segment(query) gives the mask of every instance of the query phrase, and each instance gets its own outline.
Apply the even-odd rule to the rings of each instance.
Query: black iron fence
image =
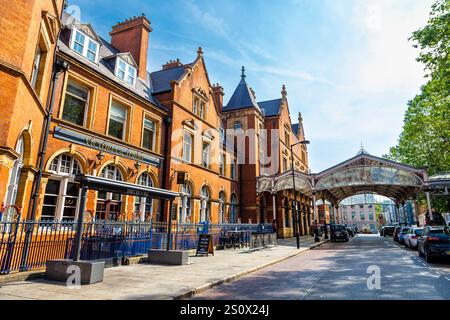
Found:
[[[215,245],[220,245],[222,238],[229,232],[248,231],[244,233],[248,238],[253,233],[273,233],[272,225],[261,224],[257,225],[251,224],[175,224],[171,226],[170,239],[168,239],[168,223],[146,222],[93,221],[84,223],[82,236],[81,255],[81,260],[97,260],[145,255],[149,249],[166,249],[169,241],[169,248],[173,250],[188,250],[197,248],[198,234],[211,234]],[[27,271],[45,268],[46,261],[50,259],[69,259],[73,257],[73,249],[77,226],[75,222],[20,221],[14,222],[0,222],[0,274],[7,274],[12,272]]]

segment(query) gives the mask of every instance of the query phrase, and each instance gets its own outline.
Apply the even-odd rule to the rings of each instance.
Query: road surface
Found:
[[[248,275],[233,282],[216,287],[192,297],[195,300],[219,300],[223,299],[236,300],[252,299],[261,300],[273,299],[294,300],[311,300],[334,299],[359,300],[384,300],[399,299],[403,300],[450,299],[450,264],[448,260],[437,263],[429,264],[419,257],[417,252],[401,246],[394,242],[391,237],[386,237],[359,235],[348,242],[328,243],[303,254]]]

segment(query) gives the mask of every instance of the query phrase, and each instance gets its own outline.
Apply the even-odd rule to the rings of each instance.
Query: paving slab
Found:
[[[296,248],[296,239],[280,240],[278,245],[258,250],[238,249],[234,250],[216,251],[215,256],[203,257],[191,256],[189,265],[181,266],[167,266],[147,264],[139,264],[106,269],[103,282],[87,286],[75,287],[69,287],[65,284],[44,279],[38,279],[9,283],[0,285],[0,300],[24,299],[43,300],[127,300],[131,299],[160,300],[181,299],[203,291],[219,284],[231,281],[247,274],[305,252],[311,248],[322,244],[327,241],[316,243],[312,237],[302,237],[300,250]]]

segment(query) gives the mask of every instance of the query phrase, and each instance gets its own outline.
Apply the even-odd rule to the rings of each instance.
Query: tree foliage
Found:
[[[410,40],[414,42],[414,47],[419,48],[421,52],[417,60],[424,64],[428,82],[421,88],[421,92],[410,101],[404,119],[404,126],[397,145],[390,149],[390,153],[385,157],[417,167],[427,167],[429,175],[445,171],[450,171],[450,0],[437,0],[432,9],[429,20],[426,26],[419,30],[414,32]]]

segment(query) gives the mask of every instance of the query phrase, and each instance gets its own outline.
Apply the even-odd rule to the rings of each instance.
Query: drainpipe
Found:
[[[164,148],[164,158],[162,172],[162,180],[163,184],[168,191],[170,188],[170,165],[171,157],[170,153],[171,137],[170,135],[172,127],[172,117],[165,117],[166,131],[166,135],[165,139],[166,142]],[[161,213],[159,218],[160,222],[164,222],[164,214],[166,210],[166,201],[161,201]],[[171,216],[171,208],[169,208],[168,219],[168,223]]]
[[[54,105],[55,93],[55,88],[61,73],[65,73],[69,68],[67,62],[57,58],[55,52],[55,60],[53,65],[54,67],[52,74],[51,87],[51,93],[49,105],[45,119],[43,131],[42,133],[41,144],[38,156],[39,156],[39,160],[37,176],[33,187],[31,212],[30,216],[31,220],[34,220],[36,216],[37,204],[39,195],[39,191],[43,174],[43,170],[47,146]]]

